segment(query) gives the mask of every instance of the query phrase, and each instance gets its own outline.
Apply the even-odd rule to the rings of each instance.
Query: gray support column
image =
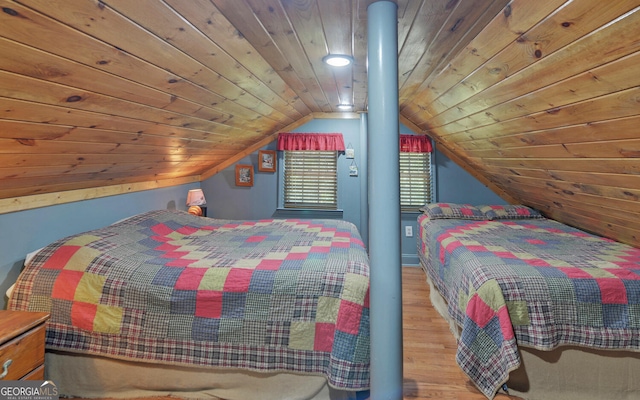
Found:
[[[367,163],[368,157],[367,118],[367,114],[363,112],[360,116],[360,160],[361,160],[359,168],[360,182],[360,191],[361,195],[360,199],[360,232],[364,243],[368,251],[369,248],[369,215],[368,192],[368,167]]]
[[[402,400],[403,362],[402,345],[401,231],[399,181],[399,124],[397,48],[397,5],[390,1],[378,1],[368,7],[368,134],[369,212],[369,250],[371,266],[370,302],[371,356],[371,400]]]

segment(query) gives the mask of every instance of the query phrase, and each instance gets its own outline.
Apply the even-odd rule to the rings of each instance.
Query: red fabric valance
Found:
[[[344,151],[345,147],[342,133],[280,133],[278,137],[277,150],[286,150],[290,151],[299,150],[326,151]]]
[[[429,153],[433,152],[433,148],[429,137],[425,135],[416,135],[400,134],[400,152]]]

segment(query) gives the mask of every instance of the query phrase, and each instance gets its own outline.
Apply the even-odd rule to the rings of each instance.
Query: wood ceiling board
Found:
[[[531,63],[526,67],[492,85],[482,92],[482,97],[475,93],[470,93],[466,100],[459,102],[442,113],[436,116],[429,121],[430,126],[435,128],[457,120],[467,115],[481,111],[491,106],[513,98],[524,95],[546,86],[554,84],[563,80],[633,53],[640,50],[640,43],[637,39],[637,35],[640,30],[640,7],[633,12],[629,12],[619,20],[628,19],[624,25],[612,24],[608,25],[574,41],[563,49]],[[619,46],[611,49],[610,43],[614,39]],[[477,92],[483,85],[474,87]]]
[[[436,115],[440,112],[431,108],[431,104],[440,96],[453,88],[483,64],[520,37],[522,33],[530,29],[537,23],[563,4],[566,0],[549,0],[542,2],[532,2],[528,0],[514,0],[505,6],[465,48],[455,56],[446,68],[431,80],[422,84],[419,91],[403,111],[404,115],[411,116],[423,108],[431,115]]]

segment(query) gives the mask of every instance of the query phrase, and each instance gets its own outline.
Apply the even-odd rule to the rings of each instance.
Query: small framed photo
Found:
[[[258,156],[259,160],[258,166],[258,170],[262,172],[276,172],[276,152],[267,150],[260,150]]]
[[[254,170],[253,165],[237,164],[235,168],[235,176],[236,186],[249,186],[247,187],[253,186],[254,180]]]
[[[345,151],[345,155],[347,159],[354,159],[355,157],[355,152],[353,148],[346,148]]]

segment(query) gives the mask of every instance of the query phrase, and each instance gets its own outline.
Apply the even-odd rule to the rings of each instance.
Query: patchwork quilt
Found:
[[[560,345],[574,345],[602,349],[620,349],[640,351],[640,249],[592,235],[548,219],[508,219],[496,220],[430,219],[423,214],[419,218],[418,252],[423,266],[436,287],[448,302],[448,311],[462,329],[457,351],[457,363],[490,400],[507,380],[509,372],[521,365],[517,345],[548,351]]]
[[[232,221],[197,217],[184,212],[163,210],[145,213],[107,227],[61,239],[40,251],[21,274],[9,304],[9,309],[50,312],[51,316],[47,332],[47,348],[149,362],[208,367],[226,367],[272,372],[281,370],[324,375],[332,387],[349,390],[363,390],[369,388],[369,263],[362,241],[354,225],[340,220],[293,220]]]

